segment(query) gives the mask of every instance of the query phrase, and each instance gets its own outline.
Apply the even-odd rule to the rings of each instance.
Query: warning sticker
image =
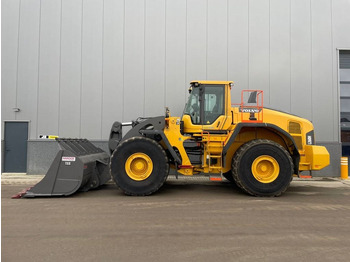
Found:
[[[76,161],[76,157],[62,157],[62,161],[67,162],[71,162]]]

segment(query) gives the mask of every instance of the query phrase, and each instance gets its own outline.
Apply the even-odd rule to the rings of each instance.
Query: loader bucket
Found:
[[[44,178],[37,184],[20,196],[28,198],[33,197],[58,196],[68,196],[78,191],[88,191],[106,183],[110,180],[109,167],[108,169],[109,159],[109,155],[101,149],[94,146],[91,142],[86,139],[62,139],[57,139],[61,149],[57,154],[54,160]]]

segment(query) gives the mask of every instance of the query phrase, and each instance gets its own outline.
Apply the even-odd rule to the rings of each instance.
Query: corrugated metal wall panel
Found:
[[[330,124],[333,120],[334,115],[333,108],[333,103],[339,98],[333,97],[332,89],[337,87],[333,87],[332,62],[332,56],[335,52],[332,51],[332,45],[331,2],[328,0],[318,0],[316,1],[312,1],[311,10],[311,19],[312,27],[311,31],[312,39],[312,111],[313,116],[311,120],[316,124],[315,131],[319,140],[326,141],[333,138],[333,129]]]
[[[37,129],[38,91],[39,65],[40,31],[40,12],[41,8],[40,4],[40,0],[36,0],[34,1],[21,1],[20,9],[19,32],[18,61],[17,74],[17,105],[21,110],[16,116],[16,120],[29,120],[31,121],[29,125],[31,137],[36,137]]]
[[[208,0],[207,29],[207,79],[220,80],[227,80],[228,76],[228,36],[227,32],[228,28],[228,15],[227,0]]]
[[[276,108],[289,112],[291,111],[291,31],[291,15],[290,0],[271,0],[270,3],[270,73],[270,105]]]
[[[17,80],[18,45],[18,32],[19,28],[20,6],[20,0],[3,0],[1,3],[2,10],[1,11],[2,18],[1,29],[1,62],[2,66],[1,89],[1,105],[2,103],[1,112],[2,121],[7,120],[15,119],[16,115],[12,109],[17,106],[16,102]],[[4,130],[3,121],[1,124],[2,128],[1,130]]]
[[[234,81],[234,86],[231,91],[231,97],[232,103],[240,103],[241,94],[241,90],[249,88],[249,1],[243,0],[235,0],[233,1],[228,1],[228,71],[228,80]]]
[[[101,137],[101,122],[102,100],[102,75],[103,67],[102,63],[103,45],[103,1],[97,0],[92,0],[88,1],[83,1],[83,15],[82,19],[83,23],[82,28],[82,67],[81,110],[81,115],[80,124],[81,128],[80,137]]]
[[[59,115],[59,131],[58,135],[62,137],[80,137],[81,104],[82,64],[82,0],[62,0],[61,25],[61,43],[60,88]]]
[[[311,102],[312,94],[312,73],[311,58],[312,60],[311,52],[312,48],[311,45],[312,41],[311,36],[311,7],[309,1],[299,0],[291,1],[291,111],[298,115],[306,118],[312,120],[312,106]]]
[[[38,113],[37,111],[38,122],[37,135],[44,134],[58,134],[59,126],[59,104],[60,62],[60,41],[61,19],[61,0],[54,0],[52,1],[45,1],[41,3],[40,43],[39,64],[38,102]]]
[[[260,1],[249,1],[249,26],[248,30],[249,34],[249,89],[259,89],[264,91],[264,105],[269,106],[274,106],[270,104],[270,33],[270,0],[262,0]]]
[[[124,96],[123,121],[128,121],[144,115],[145,75],[145,2],[142,0],[129,0],[125,2],[125,6],[124,49]]]
[[[235,81],[236,85],[233,91],[233,102],[238,102],[240,89],[263,89],[265,93],[265,105],[282,109],[308,118],[314,122],[318,139],[322,141],[339,141],[338,117],[337,48],[350,48],[349,15],[350,5],[346,0],[296,1],[195,0],[191,1],[107,0],[84,1],[80,0],[56,0],[49,3],[45,1],[14,1],[3,0],[3,26],[2,36],[3,47],[2,88],[3,98],[2,119],[31,119],[31,140],[42,133],[57,134],[63,136],[106,139],[113,120],[129,121],[139,116],[163,114],[165,104],[169,106],[175,116],[181,114],[187,95],[188,81],[198,79],[226,79]],[[18,113],[12,113],[15,105],[23,110]]]
[[[183,111],[183,106],[186,101],[187,88],[189,85],[186,81],[186,75],[187,67],[186,63],[187,51],[187,29],[186,25],[187,17],[186,0],[181,0],[177,1],[166,1],[166,53],[165,76],[165,105],[169,107],[172,115],[181,115]]]
[[[102,121],[102,138],[107,138],[112,124],[116,119],[120,121],[123,117],[123,112],[124,102],[123,98],[124,76],[124,0],[105,0],[104,3],[103,52],[103,92],[101,117]]]
[[[155,0],[151,1],[149,0],[144,3],[146,4],[145,9],[145,85],[144,108],[144,116],[156,116],[164,114],[165,103],[165,33],[166,21],[165,17],[166,11],[165,1],[161,0]]]
[[[195,0],[193,1],[187,1],[187,41],[186,52],[187,56],[186,65],[187,74],[186,75],[186,82],[189,82],[193,80],[203,79],[207,79],[207,47],[208,49],[207,40],[207,18],[208,6],[206,0]]]

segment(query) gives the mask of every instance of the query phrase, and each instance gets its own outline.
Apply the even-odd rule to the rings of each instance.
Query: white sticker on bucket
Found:
[[[76,158],[74,157],[62,157],[62,161],[67,162],[71,162],[76,161]]]

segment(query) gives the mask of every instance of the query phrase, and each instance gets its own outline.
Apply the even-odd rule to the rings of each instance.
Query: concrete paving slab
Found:
[[[22,178],[18,174],[17,178],[2,176],[2,252],[1,257],[3,261],[70,261],[74,262],[89,261],[250,261],[348,261],[350,256],[349,240],[350,236],[350,187],[348,182],[337,179],[295,179],[288,190],[279,198],[260,198],[248,196],[228,182],[210,182],[205,178],[193,180],[171,177],[160,191],[149,197],[127,197],[113,184],[109,183],[100,189],[65,197],[25,199],[9,199],[12,195],[24,188],[22,183],[31,183],[40,178]]]

